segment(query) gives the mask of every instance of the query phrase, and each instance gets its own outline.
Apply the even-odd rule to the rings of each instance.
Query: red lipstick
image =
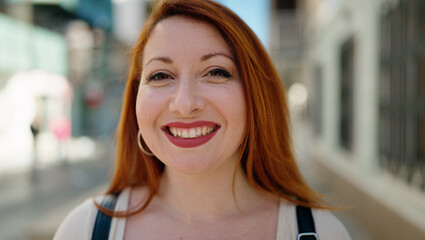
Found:
[[[165,134],[171,143],[179,147],[186,148],[192,148],[197,147],[206,143],[213,138],[221,126],[217,123],[209,121],[196,121],[191,123],[177,122],[171,122],[163,125],[162,129]],[[214,129],[212,132],[205,135],[202,135],[198,137],[190,138],[177,137],[170,133],[170,128],[188,129],[202,127],[207,127],[213,127]]]

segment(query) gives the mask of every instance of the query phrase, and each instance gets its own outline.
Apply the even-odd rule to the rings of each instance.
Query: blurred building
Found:
[[[68,71],[67,60],[67,48],[66,39],[60,34],[35,25],[31,23],[32,12],[28,4],[21,2],[3,1],[0,5],[0,110],[1,117],[0,124],[0,164],[1,174],[13,169],[29,167],[34,161],[34,134],[47,130],[49,122],[60,117],[68,116],[72,95],[72,89],[65,77]]]
[[[300,80],[302,70],[301,66],[304,49],[303,27],[304,27],[303,21],[304,19],[303,13],[297,4],[297,0],[272,0],[271,2],[270,29],[270,54],[285,86],[288,87]]]
[[[311,123],[312,155],[320,167],[320,177],[334,189],[334,193],[354,206],[350,213],[377,239],[425,239],[425,36],[425,0],[360,0],[356,1],[342,0],[305,0],[297,2],[304,15],[303,33],[305,40],[304,59],[302,63],[302,81],[307,85],[309,92],[309,115]]]
[[[121,100],[128,62],[127,51],[132,38],[136,38],[135,34],[143,23],[146,10],[145,1],[76,0],[0,0],[0,116],[0,142],[5,143],[0,146],[0,169],[6,171],[16,168],[27,167],[35,162],[37,146],[33,146],[36,138],[44,156],[54,162],[63,157],[63,147],[55,147],[69,140],[87,136],[94,140],[111,139],[119,117]],[[61,96],[36,92],[33,84],[21,86],[22,82],[28,81],[34,83],[32,73],[41,73],[44,77],[48,76],[53,78],[50,84],[44,84],[45,88],[60,90],[55,84],[64,80],[70,89]],[[133,3],[133,12],[125,14],[113,10]],[[123,30],[124,21],[134,21],[133,28]],[[71,132],[64,138],[67,128]],[[27,80],[21,81],[23,75]],[[77,149],[70,150],[78,153]],[[133,35],[125,32],[131,31]]]

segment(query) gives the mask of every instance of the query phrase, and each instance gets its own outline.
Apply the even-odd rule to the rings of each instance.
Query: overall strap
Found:
[[[298,228],[298,235],[297,240],[317,240],[319,239],[315,229],[314,220],[312,214],[311,208],[307,207],[299,206],[300,205],[296,206],[296,212]]]
[[[92,236],[91,240],[108,240],[111,225],[112,217],[106,215],[100,211],[98,209],[98,211],[94,225],[93,230]],[[117,199],[119,195],[119,193],[113,193],[106,195],[103,199],[101,206],[102,206],[109,209],[114,209],[116,204]]]

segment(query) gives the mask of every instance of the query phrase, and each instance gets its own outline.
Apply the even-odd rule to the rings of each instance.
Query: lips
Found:
[[[191,148],[199,146],[204,144],[213,138],[221,126],[217,123],[208,121],[198,121],[189,123],[177,122],[173,122],[166,124],[161,128],[171,143],[179,147],[186,148]]]

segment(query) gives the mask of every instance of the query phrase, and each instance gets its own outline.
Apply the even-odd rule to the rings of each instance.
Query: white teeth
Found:
[[[196,131],[196,130],[192,128],[193,129],[190,129],[189,133],[189,137],[192,138],[196,137],[197,136]]]
[[[177,136],[178,135],[178,131],[174,128],[170,128],[171,133],[175,136]]]
[[[176,137],[187,138],[195,138],[203,136],[208,134],[214,131],[215,130],[215,126],[202,126],[204,127],[192,128],[188,129],[182,128],[177,128],[169,127],[169,131],[172,135]]]
[[[182,137],[184,138],[188,138],[189,136],[189,134],[187,130],[183,130],[182,133]]]

